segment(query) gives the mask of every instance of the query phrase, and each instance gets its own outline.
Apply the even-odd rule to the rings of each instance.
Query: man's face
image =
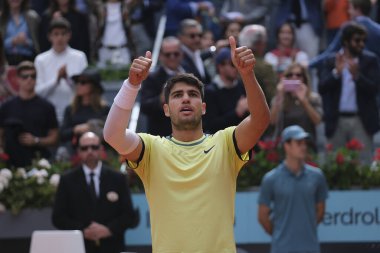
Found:
[[[49,34],[49,41],[51,42],[52,46],[53,49],[58,52],[61,52],[65,50],[68,44],[71,37],[71,32],[70,32],[63,28],[54,28]]]
[[[179,37],[182,43],[186,46],[193,51],[195,51],[201,49],[201,45],[202,29],[201,31],[200,27],[189,27],[184,30],[184,32]]]
[[[195,87],[182,82],[178,82],[180,83],[175,84],[170,92],[169,97],[168,104],[164,104],[164,111],[166,116],[171,118],[172,126],[178,130],[193,130],[200,126],[201,124],[202,115],[205,114],[206,108],[206,104],[202,102],[201,94],[199,90]]]
[[[20,72],[17,77],[19,86],[20,86],[20,90],[29,93],[33,92],[35,87],[36,81],[36,71],[34,70],[24,70]]]
[[[241,26],[240,24],[236,22],[233,22],[229,24],[226,30],[225,34],[225,38],[229,38],[231,36],[235,37],[236,41],[238,41],[239,34],[241,30]]]
[[[97,164],[100,159],[101,155],[101,148],[100,141],[99,137],[98,137],[92,133],[85,133],[79,140],[78,150],[78,154],[83,164],[85,164],[91,168],[94,168]]]
[[[226,60],[218,64],[218,71],[219,75],[231,82],[235,81],[238,77],[238,72],[231,60]]]
[[[21,6],[22,0],[7,0],[8,4],[12,10],[12,8],[17,8]]]
[[[87,78],[83,76],[80,76],[75,82],[76,95],[79,96],[88,96],[92,93],[93,89],[93,85],[91,81]]]
[[[284,147],[286,155],[288,158],[300,160],[304,161],[306,159],[307,151],[307,144],[306,139],[301,139],[303,140],[292,140],[289,142],[285,142]]]
[[[364,35],[358,34],[354,34],[351,38],[349,42],[346,44],[349,51],[353,56],[359,56],[362,52],[365,46],[366,38],[366,36]]]
[[[278,35],[278,41],[280,45],[287,47],[291,47],[293,44],[294,39],[293,32],[289,24],[284,24],[280,29]]]
[[[168,42],[170,43],[164,43],[162,46],[159,59],[162,65],[172,70],[177,70],[182,60],[182,52],[180,48],[180,44],[178,43]]]

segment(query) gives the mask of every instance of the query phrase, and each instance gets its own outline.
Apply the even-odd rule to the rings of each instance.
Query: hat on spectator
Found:
[[[306,138],[310,136],[309,133],[305,132],[305,130],[301,127],[297,125],[293,125],[286,127],[282,132],[282,141],[283,143],[290,140],[301,140]]]
[[[94,87],[94,88],[99,89],[97,90],[101,93],[105,92],[101,84],[101,76],[98,70],[99,69],[97,69],[93,67],[87,67],[87,68],[83,70],[80,74],[74,75],[72,76],[72,80],[75,82],[77,82],[82,79],[89,81]]]
[[[35,71],[36,69],[34,63],[30,61],[23,61],[19,63],[16,67],[16,72],[18,76],[22,71],[27,70],[33,70]]]
[[[223,47],[216,53],[215,60],[215,64],[218,65],[226,61],[226,60],[231,61],[231,50],[229,48],[225,47]]]

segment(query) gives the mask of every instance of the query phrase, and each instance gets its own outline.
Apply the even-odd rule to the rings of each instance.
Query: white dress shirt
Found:
[[[68,47],[63,52],[59,53],[52,49],[49,50],[38,55],[35,60],[35,65],[37,73],[36,88],[36,93],[50,101],[55,107],[58,120],[60,124],[62,123],[65,109],[66,107],[71,101],[74,94],[74,88],[71,80],[71,76],[81,73],[88,65],[86,55],[81,51]],[[66,64],[66,68],[68,79],[61,78],[56,86],[57,82],[57,77],[59,69]]]
[[[100,178],[102,163],[100,160],[95,168],[96,169],[91,169],[87,166],[84,164],[83,163],[83,168],[85,175],[87,184],[90,185],[91,176],[89,175],[92,173],[94,173],[94,177],[93,178],[95,186],[96,195],[99,196],[100,188]]]

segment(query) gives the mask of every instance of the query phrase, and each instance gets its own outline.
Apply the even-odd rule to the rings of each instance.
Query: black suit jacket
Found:
[[[243,84],[239,81],[238,85],[232,88],[219,88],[216,83],[213,82],[205,88],[206,113],[203,117],[203,128],[206,133],[213,134],[220,130],[224,129],[231,126],[235,126],[239,124],[248,114],[243,115],[243,117],[239,117],[236,113],[236,106],[241,96],[246,96],[245,90]]]
[[[368,134],[372,135],[379,130],[379,114],[376,101],[380,79],[380,70],[377,57],[372,53],[364,50],[362,54],[359,58],[359,74],[357,80],[354,80],[356,87],[356,95],[358,107],[358,114]],[[329,56],[323,65],[321,72],[319,86],[318,88],[323,100],[324,117],[326,134],[327,137],[331,137],[334,133],[336,129],[339,116],[339,107],[342,84],[342,77],[336,78],[332,75],[332,71],[335,67],[335,54]]]
[[[167,136],[171,134],[171,127],[170,118],[164,115],[163,107],[160,100],[160,95],[165,84],[168,79],[173,76],[168,75],[162,66],[159,66],[156,70],[149,75],[142,85],[141,94],[141,110],[147,117],[147,132],[154,135]]]
[[[100,223],[108,227],[112,233],[111,237],[101,240],[98,246],[94,241],[85,240],[86,252],[90,253],[94,252],[99,253],[118,253],[125,250],[124,241],[124,233],[127,228],[133,226],[134,218],[134,213],[130,193],[125,176],[117,172],[103,166],[101,170],[99,192],[99,196],[96,204],[94,205],[91,199],[89,188],[82,167],[70,171],[62,176],[57,190],[52,217],[53,224],[59,229],[68,230],[83,230],[93,221]],[[117,200],[106,197],[111,191],[119,195]]]
[[[205,86],[211,82],[211,79],[205,67],[205,77],[202,77],[197,68],[194,62],[190,56],[184,51],[183,52],[183,59],[181,63],[181,64],[187,73],[191,73],[193,74],[204,83]]]

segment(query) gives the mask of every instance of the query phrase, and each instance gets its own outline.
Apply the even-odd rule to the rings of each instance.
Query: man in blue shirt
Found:
[[[323,218],[328,190],[325,178],[321,170],[315,167],[305,164],[305,159],[307,155],[307,149],[306,138],[310,135],[297,125],[293,125],[284,129],[282,133],[282,141],[285,154],[285,160],[277,167],[267,173],[264,177],[262,181],[258,202],[259,206],[258,218],[260,223],[268,234],[272,235],[271,253],[319,253],[320,249],[317,234],[317,225]]]

